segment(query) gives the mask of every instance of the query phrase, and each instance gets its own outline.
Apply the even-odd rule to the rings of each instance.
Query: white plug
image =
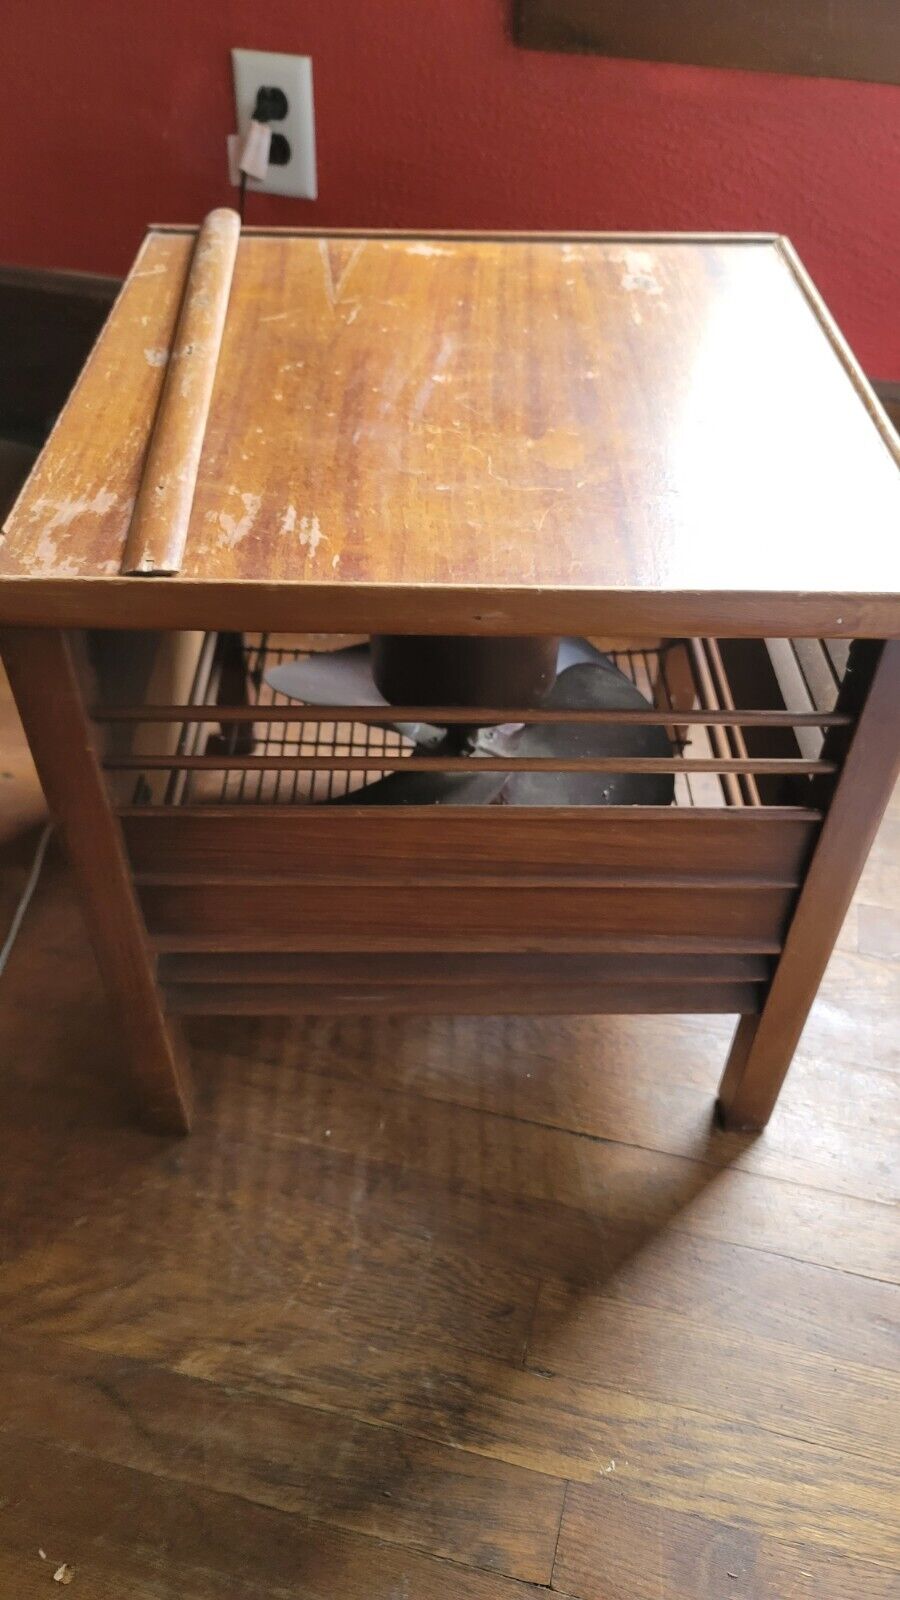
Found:
[[[238,156],[238,169],[248,176],[259,180],[264,179],[268,168],[272,135],[270,125],[251,119]]]

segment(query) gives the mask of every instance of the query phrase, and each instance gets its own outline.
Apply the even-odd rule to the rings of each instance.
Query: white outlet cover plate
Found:
[[[288,102],[288,113],[285,119],[270,124],[273,134],[281,132],[288,140],[291,150],[290,162],[282,166],[270,166],[264,180],[247,179],[247,190],[311,199],[317,199],[317,182],[312,67],[311,57],[233,48],[232,59],[238,132],[242,137],[246,132],[255,103],[258,89],[263,86],[281,88]]]

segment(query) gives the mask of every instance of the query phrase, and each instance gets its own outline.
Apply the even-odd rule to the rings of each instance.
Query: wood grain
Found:
[[[711,1087],[726,1033],[718,1018],[190,1019],[201,1090],[196,1137],[175,1149],[121,1125],[119,1031],[105,1013],[62,867],[51,859],[3,982],[0,1234],[0,1588],[45,1592],[49,1550],[98,1596],[425,1596],[512,1600],[513,1593],[698,1595],[876,1594],[896,1568],[897,1192],[897,974],[860,910],[890,909],[896,878],[888,830],[863,883],[768,1137],[757,1141],[710,1126]],[[0,550],[0,607],[137,624],[232,613],[235,628],[357,615],[360,627],[523,632],[557,625],[670,638],[684,619],[701,635],[897,632],[896,491],[890,444],[864,384],[786,248],[767,242],[330,239],[253,235],[237,267],[238,338],[224,341],[182,577],[118,578],[124,536],[192,236],[153,234]],[[189,816],[124,818],[168,982],[246,1005],[250,983],[278,1007],[294,983],[360,1001],[375,972],[443,1000],[457,982],[480,1004],[544,1002],[548,956],[574,962],[572,985],[710,1004],[710,992],[765,984],[805,869],[834,835],[839,880],[801,944],[807,978],[829,942],[886,778],[895,697],[878,692],[862,722],[864,794],[792,816],[752,805],[744,815],[444,818],[448,834],[428,840],[425,818]],[[72,851],[93,923],[98,893],[132,885],[68,653],[54,631],[45,651],[17,637],[19,687],[56,810],[83,808]],[[128,915],[97,943],[117,993],[137,994],[128,1037],[152,1052],[167,1042],[139,915],[115,890]],[[721,406],[721,351],[749,377],[737,414]],[[435,977],[435,924],[446,912],[456,948]],[[372,918],[386,948],[365,972]],[[272,425],[257,437],[261,371]],[[845,754],[837,725],[824,753]]]
[[[719,1145],[707,1128],[685,1157],[573,1135],[569,1130],[525,1124],[511,1147],[507,1115],[486,1116],[463,1108],[402,1096],[320,1076],[298,1079],[294,1070],[272,1085],[270,1063],[252,1069],[221,1043],[216,1054],[220,1076],[227,1060],[240,1080],[264,1087],[267,1071],[278,1119],[273,1143],[303,1151],[306,1163],[342,1161],[362,1172],[364,1162],[400,1164],[417,1175],[419,1206],[425,1206],[425,1191],[450,1185],[459,1193],[461,1244],[485,1194],[545,1209],[542,1228],[553,1233],[545,1254],[539,1233],[507,1244],[505,1261],[523,1271],[560,1274],[589,1282],[595,1272],[617,1261],[654,1227],[753,1248],[776,1249],[788,1223],[801,1259],[893,1282],[900,1278],[900,1251],[892,1207],[796,1183],[786,1192],[768,1177],[731,1166],[729,1144]],[[271,1156],[273,1175],[291,1160],[287,1149]],[[602,1033],[598,1038],[598,1062],[602,1062]]]
[[[330,1527],[300,1514],[283,1512],[236,1496],[126,1468],[57,1447],[17,1440],[1,1447],[0,1468],[4,1503],[0,1513],[0,1577],[17,1600],[39,1600],[47,1595],[54,1562],[65,1560],[73,1568],[72,1584],[88,1590],[92,1600],[119,1600],[124,1593],[148,1600],[282,1600],[303,1584],[303,1600],[396,1600],[404,1591],[423,1600],[542,1600],[547,1590],[436,1558],[426,1553]]]
[[[125,289],[0,545],[1,615],[135,626],[313,627],[355,631],[693,633],[771,632],[887,636],[900,629],[900,556],[893,538],[900,502],[894,435],[777,241],[674,238],[354,238],[253,234],[243,237],[179,582],[116,577],[164,369],[152,363],[170,346],[193,234],[150,233]]]
[[[750,884],[736,893],[733,885],[643,887],[639,886],[531,888],[512,886],[501,896],[490,888],[446,886],[437,882],[425,892],[399,884],[390,890],[351,883],[321,885],[312,881],[301,887],[289,884],[244,885],[238,895],[230,883],[146,885],[138,891],[149,931],[159,949],[330,950],[592,950],[599,940],[637,937],[707,940],[707,946],[766,951],[779,947],[793,897],[791,889]]]
[[[211,212],[200,227],[187,275],[173,344],[165,354],[165,376],[122,559],[122,573],[139,575],[176,573],[181,567],[212,394],[221,349],[240,234],[240,220],[236,212],[224,208]]]
[[[202,1102],[194,1138],[172,1149],[118,1123],[117,1083],[97,1071],[116,1051],[65,877],[51,862],[5,978],[0,1043],[7,1081],[0,1153],[9,1178],[0,1197],[0,1408],[0,1586],[29,1600],[53,1581],[37,1551],[75,1566],[74,1584],[105,1600],[133,1592],[144,1600],[277,1600],[302,1588],[314,1599],[510,1600],[547,1591],[506,1575],[545,1558],[548,1508],[534,1484],[568,1482],[551,1584],[564,1597],[746,1594],[754,1600],[892,1595],[897,1579],[893,1408],[898,1316],[893,1209],[853,1195],[852,1182],[882,1199],[897,1122],[896,994],[890,961],[840,950],[766,1139],[751,1141],[709,1129],[709,1096],[725,1033],[715,1019],[240,1022],[191,1024]],[[863,883],[873,905],[892,892],[893,810]],[[520,1495],[535,1527],[521,1535]]]
[[[767,1337],[760,1327],[729,1331],[707,1306],[679,1312],[631,1302],[626,1295],[579,1294],[573,1287],[550,1283],[543,1287],[529,1341],[528,1365],[545,1374],[553,1373],[703,1412],[707,1411],[833,1447],[846,1455],[868,1454],[889,1462],[899,1457],[892,1424],[900,1399],[900,1381],[893,1371],[857,1361],[843,1369],[837,1381],[833,1358]]]
[[[900,771],[900,747],[894,733],[900,682],[900,642],[892,641],[866,651],[871,657],[871,673],[859,672],[863,682],[848,692],[859,701],[860,713],[854,733],[848,738],[843,730],[832,730],[833,738],[847,739],[846,754],[763,1011],[757,1020],[741,1019],[720,1087],[719,1104],[724,1120],[733,1127],[762,1127],[769,1118],[878,827]]]
[[[900,24],[892,0],[842,0],[823,6],[820,0],[797,0],[786,10],[778,0],[734,0],[724,9],[713,0],[646,0],[638,7],[621,0],[516,0],[516,40],[532,48],[782,73],[900,83]]]
[[[478,1015],[496,1016],[512,1009],[516,1014],[595,1015],[714,1013],[727,1014],[757,1014],[765,996],[761,985],[726,982],[667,983],[657,978],[651,982],[621,979],[613,983],[567,981],[560,967],[544,985],[533,982],[524,990],[511,990],[506,983],[470,982],[457,988],[451,984],[351,982],[322,986],[317,983],[169,984],[165,990],[167,1004],[174,1014],[213,1015],[370,1015],[374,1008],[389,1014]]]
[[[493,983],[522,984],[546,982],[561,970],[559,963],[543,955],[392,954],[274,953],[264,954],[175,955],[163,958],[159,965],[160,978],[166,982],[201,984],[306,982],[327,985],[369,981],[422,981],[435,986]],[[767,957],[755,955],[661,955],[652,956],[603,954],[567,957],[562,969],[569,982],[594,983],[629,981],[649,983],[688,981],[713,984],[726,981],[764,982],[771,968]]]
[[[897,1570],[879,1563],[826,1553],[799,1537],[781,1542],[747,1527],[738,1515],[731,1522],[632,1500],[616,1488],[587,1489],[577,1485],[568,1496],[553,1585],[569,1588],[583,1600],[684,1600],[714,1600],[727,1595],[798,1600],[891,1600],[896,1592]]]
[[[478,1455],[405,1437],[393,1430],[279,1400],[234,1393],[224,1408],[214,1387],[188,1377],[117,1358],[100,1359],[62,1345],[46,1347],[46,1371],[39,1377],[20,1349],[7,1345],[0,1353],[0,1424],[6,1437],[53,1444],[123,1466],[229,1494],[397,1544],[425,1547],[440,1556],[526,1580],[549,1583],[564,1484],[544,1475],[494,1461],[489,1470]]]
[[[349,808],[340,815],[325,808],[283,808],[234,806],[180,811],[125,807],[120,813],[133,870],[217,876],[236,872],[300,876],[333,873],[335,862],[349,875],[366,878],[383,873],[438,873],[575,877],[609,871],[696,875],[797,882],[815,838],[817,813],[798,809],[765,808],[754,814],[721,808],[641,808],[640,817],[632,807],[515,809],[444,812],[437,831],[429,808],[405,807],[401,814]]]
[[[0,634],[0,649],[49,808],[60,827],[82,898],[90,936],[118,1017],[132,1078],[148,1123],[165,1132],[186,1132],[190,1124],[191,1080],[180,1030],[166,1018],[156,984],[153,958],[137,902],[118,823],[107,792],[84,709],[82,684],[71,640],[59,630],[12,630]]]

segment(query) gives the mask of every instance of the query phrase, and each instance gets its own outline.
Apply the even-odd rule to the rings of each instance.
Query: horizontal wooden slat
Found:
[[[286,771],[384,772],[392,770],[472,773],[476,761],[473,757],[413,756],[388,753],[374,757],[321,755],[259,756],[224,755],[220,756],[125,755],[110,757],[103,765],[109,770]],[[483,772],[539,771],[654,774],[671,773],[748,773],[791,775],[830,775],[838,769],[832,761],[757,758],[749,759],[614,756],[565,759],[554,757],[478,757],[477,768]]]
[[[370,940],[352,934],[330,941],[339,953],[421,953],[444,954],[470,953],[513,954],[542,953],[563,954],[668,955],[672,954],[725,956],[729,954],[775,956],[781,952],[782,939],[684,934],[600,934],[590,937],[554,941],[551,951],[520,948],[509,938],[482,938],[477,941],[442,941],[440,945],[394,943],[374,949]],[[175,955],[273,953],[306,952],[309,947],[302,941],[280,938],[258,939],[230,935],[224,944],[221,934],[213,932],[204,934],[156,934],[150,941],[158,958]]]
[[[561,878],[558,873],[534,873],[527,871],[498,874],[489,871],[461,873],[431,868],[421,873],[412,861],[404,872],[372,873],[365,875],[365,891],[390,894],[399,887],[427,891],[439,889],[495,890],[502,893],[511,889],[576,890],[709,890],[739,893],[746,888],[790,889],[796,886],[790,879],[757,877],[744,874],[674,873],[664,869],[647,872],[626,870],[600,871],[574,871]],[[360,881],[356,874],[328,870],[302,875],[290,871],[273,874],[249,874],[237,864],[237,871],[217,873],[144,872],[133,875],[139,887],[155,888],[176,887],[182,889],[220,887],[236,892],[290,886],[299,894],[310,881],[318,888],[354,889]]]
[[[423,721],[442,725],[452,723],[586,723],[636,725],[653,725],[675,719],[665,716],[661,708],[611,710],[607,709],[573,710],[551,708],[492,709],[424,706],[391,706],[317,705],[296,702],[291,705],[248,704],[231,706],[170,704],[162,705],[97,706],[92,713],[93,720],[104,723],[125,722],[153,723],[167,721],[301,723],[346,721],[381,724],[389,717],[392,721]],[[679,725],[695,726],[709,724],[787,726],[846,725],[853,720],[849,714],[836,712],[823,713],[759,709],[699,709],[678,711]]]
[[[763,626],[784,636],[891,637],[897,632],[896,598],[879,590],[825,592],[803,589],[642,589],[638,583],[603,590],[572,585],[564,589],[448,583],[427,587],[427,617],[429,632],[498,636],[548,632],[575,636],[602,632],[617,637],[710,635],[735,638],[758,637]],[[416,632],[423,624],[422,584],[323,583],[304,580],[269,581],[250,579],[216,582],[182,576],[174,585],[168,578],[92,577],[64,577],[12,576],[0,587],[0,621],[9,626],[147,628],[150,605],[154,625],[170,629],[213,629],[225,631],[329,632],[342,634]]]
[[[818,813],[797,808],[755,808],[746,812],[721,808],[451,808],[413,807],[377,812],[365,807],[199,807],[193,808],[129,808],[120,813],[134,872],[196,875],[266,874],[304,877],[345,873],[365,878],[392,873],[400,879],[431,873],[581,876],[606,871],[737,876],[765,881],[798,882],[817,834]]]
[[[588,984],[633,983],[763,983],[770,977],[770,960],[760,955],[637,955],[457,954],[403,953],[361,954],[318,951],[302,953],[254,953],[186,954],[163,956],[159,963],[159,979],[165,984],[286,984],[329,985],[425,983],[432,987],[493,984],[550,983]]]
[[[234,949],[491,949],[524,950],[589,949],[595,937],[627,935],[721,937],[755,941],[781,941],[793,895],[790,889],[747,886],[737,893],[733,888],[584,888],[559,885],[552,888],[408,887],[385,888],[358,883],[340,886],[305,884],[240,885],[146,886],[138,891],[153,936],[201,936],[217,941],[211,948]]]
[[[668,1014],[701,1013],[746,1014],[760,1010],[760,989],[750,983],[599,983],[530,984],[522,989],[500,983],[449,985],[418,984],[414,985],[361,983],[336,985],[302,984],[227,984],[171,985],[164,990],[168,1008],[175,1013],[255,1015],[404,1013],[470,1015],[535,1014]]]

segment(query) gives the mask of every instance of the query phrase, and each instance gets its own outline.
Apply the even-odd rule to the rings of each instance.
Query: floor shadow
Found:
[[[701,1069],[702,1026],[681,1040],[693,1072],[676,1155],[641,1146],[641,1096],[669,1083],[679,1024],[610,1019],[490,1019],[198,1020],[190,1027],[201,1093],[197,1127],[189,1140],[168,1142],[145,1136],[132,1124],[115,1035],[65,876],[52,859],[4,982],[0,1038],[7,1079],[0,1326],[19,1337],[72,1340],[97,1360],[83,1381],[119,1408],[133,1405],[131,1362],[164,1368],[185,1385],[183,1403],[148,1417],[156,1470],[344,1527],[483,1567],[547,1582],[537,1555],[523,1567],[503,1523],[517,1524],[525,1544],[547,1509],[519,1468],[547,1458],[542,1367],[584,1297],[620,1293],[620,1280],[665,1238],[746,1143],[719,1133],[712,1122],[712,1093],[721,1040],[714,1026]],[[559,1291],[541,1306],[541,1363],[529,1349],[539,1298],[548,1282]],[[593,1448],[588,1424],[575,1422],[557,1451]],[[587,1076],[566,1127],[576,1053]],[[211,1415],[190,1385],[201,1379],[222,1397]],[[627,1096],[629,1058],[643,1073],[641,1092]],[[299,1530],[298,1574],[316,1541]],[[591,1383],[604,1382],[602,1340]],[[616,1140],[616,1119],[627,1112],[627,1140]],[[87,1423],[81,1448],[102,1450]],[[604,1094],[603,1059],[618,1065]]]
[[[283,1021],[205,1020],[191,1028],[204,1087],[204,1117],[236,1167],[252,1149],[260,1210],[244,1221],[257,1236],[290,1240],[286,1216],[307,1206],[330,1215],[309,1268],[325,1291],[273,1318],[243,1353],[217,1350],[211,1359],[217,1377],[298,1402],[334,1406],[367,1424],[386,1424],[446,1446],[524,1464],[541,1458],[539,1385],[583,1300],[630,1294],[645,1251],[658,1252],[689,1209],[753,1139],[721,1133],[711,1109],[719,1040],[709,1054],[710,1089],[689,1150],[673,1155],[522,1119],[520,1099],[494,1096],[490,1113],[441,1099],[434,1080],[422,1097],[407,1062],[439,1053],[457,1090],[467,1064],[479,1080],[487,1050],[496,1069],[506,1029],[522,1069],[522,1043],[513,1020],[473,1019],[470,1025],[408,1018]],[[368,1527],[374,1506],[379,1536],[391,1539],[395,1519],[442,1491],[410,1454],[387,1447],[376,1429],[355,1436],[356,1468],[316,1511]],[[545,1046],[531,1055],[532,1086],[550,1092],[554,1067],[554,1019],[544,1019],[528,1033]],[[641,1020],[594,1019],[588,1036],[601,1059],[605,1040],[639,1047]],[[549,1281],[557,1291],[541,1305],[541,1353],[529,1348],[539,1294]],[[606,1379],[602,1335],[593,1369],[580,1380],[601,1387]],[[502,1552],[479,1550],[479,1562],[504,1570]]]

